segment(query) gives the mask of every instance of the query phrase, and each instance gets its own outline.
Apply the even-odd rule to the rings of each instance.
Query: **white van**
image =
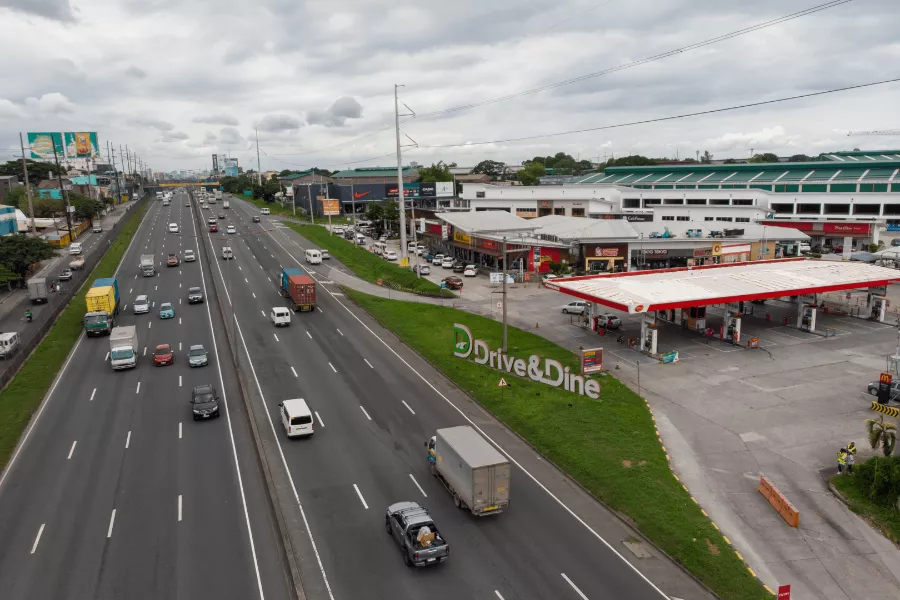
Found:
[[[307,436],[314,434],[314,423],[312,414],[307,404],[303,398],[285,400],[279,404],[282,423],[288,437]]]
[[[261,214],[266,215],[270,215],[270,210],[267,208],[261,208],[260,210]]]
[[[305,254],[306,262],[310,264],[322,264],[322,254],[319,250],[315,249],[306,249]]]
[[[356,243],[359,245],[365,245],[366,241],[365,236],[362,234],[357,233],[359,234],[356,234]]]
[[[286,307],[272,307],[270,314],[270,318],[276,327],[289,326],[291,321],[290,312]]]
[[[69,255],[78,255],[82,254],[83,250],[82,243],[78,242],[72,242],[69,247]]]
[[[0,333],[0,358],[4,359],[4,360],[14,353],[18,349],[20,341],[18,333],[14,332],[8,332],[4,333]]]

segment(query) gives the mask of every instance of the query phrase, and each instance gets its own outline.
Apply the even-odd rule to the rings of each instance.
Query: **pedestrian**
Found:
[[[847,453],[845,448],[841,448],[837,454],[838,468],[838,473],[840,476],[843,472],[846,462]]]
[[[853,468],[855,460],[854,453],[849,451],[848,450],[847,457],[847,471],[851,476],[853,472]]]
[[[856,449],[855,442],[850,442],[848,446],[847,445],[848,454],[853,455],[857,454],[856,453]]]

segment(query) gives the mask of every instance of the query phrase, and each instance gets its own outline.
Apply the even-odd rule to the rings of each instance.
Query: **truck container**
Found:
[[[77,270],[83,268],[85,264],[85,260],[83,256],[78,256],[71,260],[68,267],[73,270]]]
[[[121,326],[113,328],[110,334],[110,361],[111,367],[115,370],[127,369],[136,367],[138,356],[138,343],[136,326]]]
[[[44,303],[48,302],[48,291],[46,278],[40,277],[36,277],[29,280],[28,281],[29,298],[33,304]]]
[[[115,294],[115,289],[111,286],[105,286],[101,287],[93,287],[89,289],[85,297],[87,312],[105,312],[111,315],[115,314],[117,306]]]
[[[114,297],[115,295],[116,306],[118,306],[120,297],[119,290],[118,281],[114,278],[110,277],[108,278],[100,278],[94,281],[91,287],[95,287],[112,286],[115,292]]]
[[[115,326],[115,316],[118,312],[119,306],[119,298],[118,285],[115,278],[102,278],[94,281],[91,287],[86,294],[85,299],[87,311],[83,319],[84,329],[88,336],[108,335]]]
[[[146,254],[141,256],[139,266],[141,272],[144,277],[149,277],[155,275],[155,254]]]
[[[452,495],[456,506],[468,509],[473,515],[482,516],[501,512],[508,506],[511,469],[509,461],[470,426],[458,426],[438,430],[433,438],[425,444],[429,449],[428,459],[431,464],[432,472],[444,485]]]
[[[291,299],[292,307],[295,311],[311,311],[315,309],[316,299],[316,291],[315,282],[303,269],[297,268],[286,268],[282,270],[280,292],[282,296]]]
[[[223,191],[219,189],[216,189],[214,193],[216,199],[218,200],[222,200],[223,198]]]

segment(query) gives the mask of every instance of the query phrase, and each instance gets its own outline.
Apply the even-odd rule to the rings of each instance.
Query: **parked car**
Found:
[[[194,345],[189,348],[188,356],[189,358],[189,367],[195,367],[206,366],[208,363],[208,353],[203,345]]]
[[[446,287],[452,290],[457,290],[462,289],[463,285],[463,281],[460,277],[456,276],[448,276],[442,280],[446,285]]]
[[[200,303],[204,303],[204,297],[202,289],[199,287],[191,287],[188,291],[188,298],[189,304]]]
[[[441,262],[442,269],[443,268],[450,268],[452,267],[454,263],[454,259],[453,258],[448,256],[449,257],[444,257]]]
[[[588,303],[584,301],[574,301],[562,306],[560,311],[564,314],[584,314],[587,309]]]
[[[900,400],[900,380],[894,380],[891,384],[889,400],[896,401]],[[867,385],[867,392],[873,396],[878,396],[879,382],[872,382]]]
[[[477,266],[473,264],[470,264],[465,266],[463,273],[464,277],[473,277],[477,276],[478,272]]]
[[[412,268],[414,273],[418,273],[422,275],[427,275],[431,273],[430,265],[426,264],[422,264],[420,265],[416,265]]]
[[[193,250],[189,249],[184,251],[184,261],[187,262],[192,262],[196,260],[196,256]]]
[[[335,226],[332,230],[332,234],[337,235],[343,235],[344,233],[344,228],[339,226]]]
[[[169,319],[174,318],[175,314],[174,308],[171,303],[161,303],[159,311],[159,317],[162,319]]]
[[[439,253],[432,256],[432,264],[435,266],[441,266],[444,256],[444,255]]]
[[[398,255],[396,251],[392,250],[386,250],[383,256],[385,260],[391,261],[395,261],[398,259]]]
[[[133,314],[142,314],[149,313],[150,309],[150,301],[147,295],[139,295],[135,300],[133,306]]]
[[[452,269],[454,273],[464,273],[467,266],[466,262],[461,261],[457,261],[452,264]]]
[[[154,353],[154,366],[174,365],[174,352],[169,344],[161,344],[156,346]]]
[[[211,418],[219,416],[219,406],[218,402],[219,398],[213,385],[209,384],[194,386],[191,397],[192,411],[194,420]]]
[[[618,329],[621,327],[622,323],[621,319],[617,316],[610,313],[605,313],[598,316],[599,322],[600,325],[608,329]]]
[[[61,281],[68,281],[72,279],[73,273],[70,268],[66,268],[59,273],[58,278]]]

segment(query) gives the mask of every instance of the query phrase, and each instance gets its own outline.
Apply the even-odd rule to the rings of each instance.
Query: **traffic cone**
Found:
[[[540,323],[536,322],[535,327],[535,329],[538,329],[539,328],[539,324]]]

